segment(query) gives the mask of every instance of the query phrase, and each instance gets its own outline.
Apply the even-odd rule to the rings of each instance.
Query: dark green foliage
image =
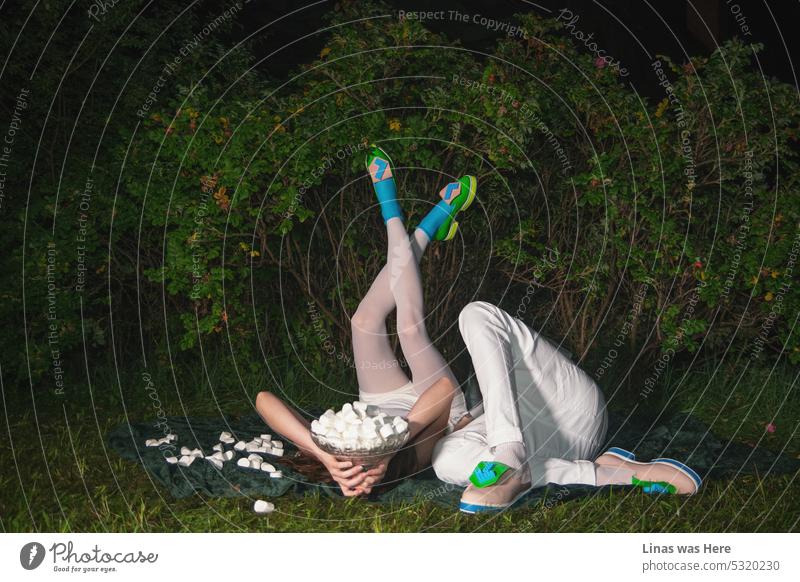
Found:
[[[791,87],[761,77],[755,62],[758,47],[729,42],[710,57],[679,66],[660,59],[675,99],[649,104],[611,68],[599,68],[549,21],[530,15],[519,17],[529,36],[502,40],[492,55],[473,53],[411,21],[366,20],[333,28],[318,59],[284,82],[270,80],[253,64],[246,45],[222,49],[226,23],[183,58],[145,112],[143,107],[166,65],[224,6],[191,10],[159,37],[180,9],[151,7],[115,48],[113,44],[141,6],[123,2],[93,29],[80,51],[70,43],[91,25],[84,13],[68,15],[69,35],[56,35],[32,82],[25,138],[15,146],[14,192],[1,210],[12,228],[3,229],[1,266],[8,278],[1,315],[12,330],[3,336],[4,370],[42,381],[53,364],[51,331],[62,357],[113,344],[134,359],[153,352],[165,364],[187,349],[193,360],[212,349],[239,367],[260,369],[273,359],[290,359],[284,372],[349,379],[349,319],[384,260],[384,234],[363,164],[364,144],[379,141],[395,159],[404,208],[413,225],[427,211],[443,184],[467,172],[479,176],[479,204],[463,219],[460,239],[433,248],[423,265],[431,327],[448,356],[462,351],[452,324],[465,302],[484,297],[566,342],[577,354],[601,363],[609,347],[628,350],[643,362],[682,351],[735,349],[754,356],[762,352],[800,362],[800,339],[791,333],[800,304],[800,292],[788,267],[799,243],[800,197],[796,196],[798,115]],[[11,60],[4,95],[16,95],[30,74],[28,60]],[[56,318],[48,321],[47,244],[53,244]],[[365,15],[360,4],[344,2],[333,21],[346,22]],[[46,39],[26,33],[16,51],[40,51]],[[4,38],[12,38],[22,21],[0,23]],[[65,81],[51,108],[49,99],[65,70]],[[75,288],[81,262],[86,267],[84,287]],[[39,22],[35,30],[51,30],[53,23]]]

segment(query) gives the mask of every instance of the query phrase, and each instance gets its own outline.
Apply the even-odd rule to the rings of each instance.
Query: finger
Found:
[[[365,474],[369,476],[381,475],[385,474],[387,466],[384,463],[373,468],[368,470]]]
[[[359,495],[358,491],[344,487],[342,489],[344,496],[349,497],[353,497]]]
[[[343,483],[348,487],[353,488],[361,484],[366,477],[365,473],[361,473],[356,476],[350,479],[343,480]]]
[[[360,465],[344,470],[334,468],[330,470],[331,475],[340,478],[344,479],[348,479],[360,473],[364,472]]]
[[[347,470],[340,472],[341,476],[346,479],[353,477],[359,474],[364,473],[364,471],[361,465],[357,465]]]

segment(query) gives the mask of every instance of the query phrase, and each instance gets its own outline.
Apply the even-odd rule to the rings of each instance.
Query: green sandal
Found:
[[[435,234],[434,239],[440,241],[444,241],[451,240],[456,234],[458,227],[458,223],[455,219],[458,213],[468,209],[476,197],[477,187],[477,180],[474,176],[468,175],[460,178],[457,182],[449,184],[443,190],[441,194],[442,199],[449,203],[449,217],[440,225]]]

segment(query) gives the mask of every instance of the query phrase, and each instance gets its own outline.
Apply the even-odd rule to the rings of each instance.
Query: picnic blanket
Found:
[[[209,456],[222,431],[230,431],[236,439],[248,441],[264,433],[276,434],[254,412],[238,416],[197,417],[175,416],[137,423],[124,423],[113,428],[107,436],[108,445],[125,459],[141,463],[153,481],[163,486],[177,499],[197,494],[213,497],[276,497],[291,492],[301,495],[315,491],[327,496],[338,497],[342,495],[336,486],[310,482],[303,476],[281,465],[282,457],[261,455],[282,470],[283,478],[271,478],[267,473],[237,466],[235,462],[225,462],[221,470],[203,459],[198,459],[187,468],[165,462],[165,454],[156,447],[145,447],[145,439],[164,437],[163,426],[178,435],[176,455],[181,446],[201,449]],[[708,426],[691,415],[677,413],[654,424],[644,425],[610,414],[607,446],[620,446],[634,451],[641,460],[666,456],[683,461],[699,472],[703,478],[724,478],[740,474],[791,474],[800,468],[800,460],[759,448],[720,439],[708,430]],[[431,469],[404,480],[396,487],[379,495],[374,493],[368,497],[369,501],[389,503],[430,501],[446,506],[457,507],[462,488],[439,481]],[[589,494],[600,489],[595,487],[551,485],[533,490],[519,502],[520,506],[531,505],[556,494],[561,501]],[[286,441],[286,457],[295,452]]]

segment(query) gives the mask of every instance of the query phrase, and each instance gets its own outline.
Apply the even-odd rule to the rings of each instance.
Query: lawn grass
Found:
[[[0,461],[4,468],[0,484],[0,527],[3,531],[114,532],[239,532],[262,531],[281,532],[364,531],[371,532],[482,531],[525,532],[796,531],[800,512],[798,474],[778,476],[741,475],[729,480],[708,480],[699,494],[690,498],[645,496],[637,491],[614,490],[567,502],[550,499],[531,507],[493,516],[468,516],[425,500],[397,505],[378,505],[355,499],[341,500],[311,494],[305,497],[285,496],[276,500],[276,513],[264,518],[251,512],[252,499],[195,497],[174,501],[167,491],[151,481],[139,464],[123,460],[105,447],[104,438],[110,428],[127,419],[138,421],[155,417],[154,402],[145,395],[137,374],[110,374],[93,378],[91,394],[87,385],[60,398],[39,392],[34,404],[29,394],[4,397],[3,433],[10,444],[0,450]],[[710,364],[687,375],[672,373],[669,396],[709,424],[717,435],[762,446],[797,457],[800,453],[797,425],[800,414],[796,370],[781,368],[772,373],[753,369],[739,379],[729,370],[716,371]],[[189,413],[196,415],[237,414],[250,411],[252,399],[259,387],[269,385],[268,378],[251,377],[243,386],[230,387],[223,376],[210,378],[211,385],[229,388],[210,390],[204,373],[195,370],[196,377],[187,376],[187,386],[173,387],[171,374],[154,379],[165,414]],[[314,387],[292,387],[297,405],[332,405],[348,399],[348,394],[330,395]],[[765,432],[764,425],[771,422],[778,428],[774,433]]]

